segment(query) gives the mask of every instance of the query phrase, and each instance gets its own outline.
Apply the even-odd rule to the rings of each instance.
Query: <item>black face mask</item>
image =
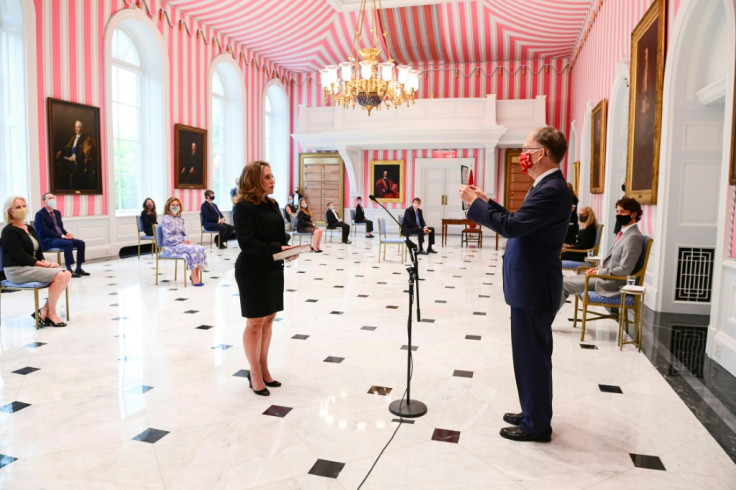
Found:
[[[588,221],[588,215],[579,215],[579,222],[584,223]]]
[[[620,231],[622,227],[628,225],[633,217],[630,215],[616,215],[616,224],[614,228],[614,233],[617,233],[616,234]]]

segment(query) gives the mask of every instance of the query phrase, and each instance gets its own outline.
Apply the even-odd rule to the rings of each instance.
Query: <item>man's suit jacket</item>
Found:
[[[402,225],[402,232],[407,235],[409,229],[419,227],[424,228],[426,225],[421,208],[417,211],[416,213],[412,205],[405,210]],[[420,225],[421,226],[417,225],[417,214],[418,214]]]
[[[35,215],[33,226],[35,227],[40,239],[42,248],[47,249],[52,248],[51,241],[62,237],[55,229],[53,220],[46,207],[42,207]],[[63,234],[67,234],[67,231],[64,229],[61,214],[58,210],[53,210],[56,221]]]
[[[604,258],[599,268],[597,273],[601,275],[606,275],[627,276],[633,272],[644,248],[644,238],[640,231],[638,226],[635,225],[626,231],[613,245],[608,253]],[[618,296],[620,287],[625,284],[625,280],[620,281],[603,279],[597,279],[595,282],[595,292],[604,296]]]
[[[468,218],[492,229],[508,239],[503,259],[503,281],[505,300],[512,307],[534,311],[555,312],[559,307],[562,290],[562,276],[560,252],[568,229],[571,205],[570,191],[560,171],[548,175],[532,188],[521,207],[513,213],[492,200],[475,199],[468,211]]]
[[[337,214],[333,211],[328,209],[326,213],[326,217],[327,225],[328,228],[333,228],[340,222],[338,217]]]
[[[212,203],[208,201],[202,203],[200,210],[201,211],[203,226],[207,229],[218,225],[220,220],[223,216],[216,204]]]

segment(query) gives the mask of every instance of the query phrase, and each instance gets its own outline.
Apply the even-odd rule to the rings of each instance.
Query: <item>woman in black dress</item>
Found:
[[[151,198],[146,198],[142,206],[143,208],[140,216],[142,221],[145,235],[149,236],[153,236],[153,225],[158,225],[157,219],[157,215],[155,203]]]
[[[297,231],[300,233],[311,233],[313,237],[312,244],[312,248],[313,252],[322,253],[321,246],[322,229],[315,225],[312,220],[312,214],[307,201],[304,197],[299,200],[300,208],[297,214]]]
[[[566,251],[567,249],[584,250],[591,248],[595,246],[598,223],[593,209],[588,206],[584,206],[579,213],[580,229],[573,244],[564,244],[562,249],[561,260],[585,261],[586,252],[576,252]]]
[[[274,261],[272,255],[290,247],[286,246],[283,217],[278,203],[267,196],[273,193],[275,181],[269,163],[254,160],[246,165],[238,181],[238,191],[235,199],[234,216],[235,232],[241,250],[235,265],[235,276],[239,290],[242,316],[248,319],[243,335],[244,352],[250,365],[249,384],[256,394],[267,397],[270,393],[267,387],[280,387],[281,383],[273,379],[268,367],[268,354],[272,333],[272,324],[277,312],[283,310],[283,292],[284,288],[283,261]]]

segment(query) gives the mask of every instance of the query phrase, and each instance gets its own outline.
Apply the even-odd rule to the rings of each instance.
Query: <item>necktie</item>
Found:
[[[417,224],[420,228],[422,226],[421,223],[419,215],[419,211],[416,211],[415,213]]]
[[[57,221],[54,213],[52,211],[50,214],[54,225],[55,231],[60,235],[64,234],[63,233]]]
[[[615,241],[616,244],[620,239],[622,237],[623,233],[622,231],[619,231],[617,235],[617,237]]]

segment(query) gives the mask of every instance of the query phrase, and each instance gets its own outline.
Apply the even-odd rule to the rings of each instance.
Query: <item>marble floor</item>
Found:
[[[420,257],[421,322],[414,322],[412,398],[427,404],[428,414],[400,425],[387,406],[402,397],[406,387],[407,273],[395,251],[389,248],[386,262],[377,263],[378,241],[357,237],[351,245],[325,244],[325,253],[302,256],[286,271],[285,310],[278,315],[271,350],[271,371],[284,386],[271,389],[271,397],[254,396],[243,376],[248,368],[241,345],[243,326],[232,268],[239,249],[209,250],[209,269],[201,289],[174,282],[172,263],[163,264],[162,282],[155,286],[152,256],[94,262],[84,267],[93,275],[71,281],[71,319],[67,328],[33,329],[31,293],[2,293],[0,344],[0,488],[308,488],[356,489],[379,457],[362,489],[609,488],[736,489],[736,465],[648,357],[631,346],[616,348],[616,325],[609,320],[593,323],[583,345],[568,320],[573,308],[567,304],[554,322],[554,430],[551,444],[510,442],[498,436],[502,413],[519,409],[511,364],[509,314],[501,288],[501,253],[488,244],[482,249],[461,249],[456,236],[440,254]]]

